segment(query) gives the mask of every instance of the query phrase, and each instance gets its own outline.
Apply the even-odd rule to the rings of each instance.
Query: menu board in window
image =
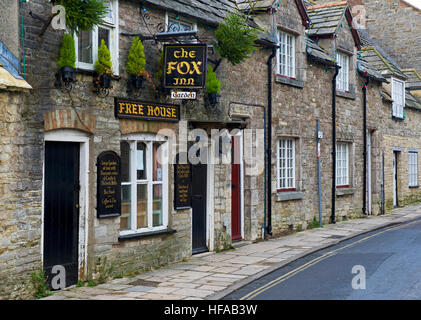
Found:
[[[174,188],[175,193],[174,198],[174,205],[175,209],[184,209],[191,208],[191,166],[189,163],[183,164],[177,162],[174,166],[175,185]]]
[[[121,215],[121,160],[117,153],[113,151],[105,151],[100,154],[97,159],[97,217],[100,218],[115,217]]]

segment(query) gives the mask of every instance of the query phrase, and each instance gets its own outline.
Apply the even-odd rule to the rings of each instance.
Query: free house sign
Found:
[[[164,104],[152,102],[142,101],[136,101],[127,99],[115,98],[115,114],[116,118],[136,119],[141,120],[157,120],[162,121],[177,122],[180,120],[180,116],[179,105],[171,104]]]

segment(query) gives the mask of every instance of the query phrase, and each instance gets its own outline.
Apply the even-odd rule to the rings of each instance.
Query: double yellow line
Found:
[[[352,243],[345,246],[329,252],[319,257],[314,259],[303,265],[275,279],[255,290],[240,298],[240,300],[251,300],[262,293],[275,286],[285,281],[299,273],[320,262],[326,259],[335,255],[339,252],[345,249],[356,245],[360,243],[382,234],[386,232],[403,226],[403,225],[391,227],[375,234],[364,238]],[[403,224],[408,225],[421,222],[419,220],[408,223]]]

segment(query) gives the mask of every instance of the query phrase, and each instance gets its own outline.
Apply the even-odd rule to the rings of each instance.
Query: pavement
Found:
[[[218,253],[207,253],[193,256],[186,262],[177,263],[135,276],[110,280],[109,282],[92,287],[70,287],[64,290],[58,291],[53,295],[41,300],[64,300],[68,299],[97,300],[219,300],[239,289],[301,258],[366,233],[389,226],[416,219],[421,217],[421,205],[414,205],[396,209],[387,215],[379,216],[369,216],[365,218],[338,222],[334,224],[325,225],[321,228],[302,231],[286,236],[253,243],[244,242],[237,244],[235,250]]]

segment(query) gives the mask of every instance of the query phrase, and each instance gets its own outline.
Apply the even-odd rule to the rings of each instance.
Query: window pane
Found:
[[[163,144],[154,141],[153,146],[153,181],[162,181],[162,156],[162,152],[160,146]]]
[[[169,20],[168,31],[169,32],[177,32],[186,31],[190,31],[193,29],[191,24],[184,23],[176,20]]]
[[[121,143],[121,176],[122,182],[130,182],[130,146],[128,142],[124,141],[122,142]]]
[[[136,159],[137,163],[136,161],[137,180],[146,180],[147,178],[147,169],[146,144],[142,142],[137,142]]]
[[[100,47],[102,40],[104,40],[106,45],[109,50],[110,48],[109,42],[110,34],[110,30],[99,27],[98,28],[98,48]]]
[[[163,213],[162,202],[162,185],[160,184],[156,184],[158,185],[153,185],[153,227],[155,227],[163,225],[163,221],[162,217]]]
[[[80,62],[92,64],[93,63],[92,54],[92,32],[88,31],[82,31],[78,36],[78,61]]]
[[[120,229],[122,230],[126,230],[131,229],[131,185],[124,185],[126,186],[122,186],[122,204],[120,222]]]
[[[148,185],[146,184],[138,184],[137,187],[137,228],[144,228],[148,227],[148,200],[147,189]]]

